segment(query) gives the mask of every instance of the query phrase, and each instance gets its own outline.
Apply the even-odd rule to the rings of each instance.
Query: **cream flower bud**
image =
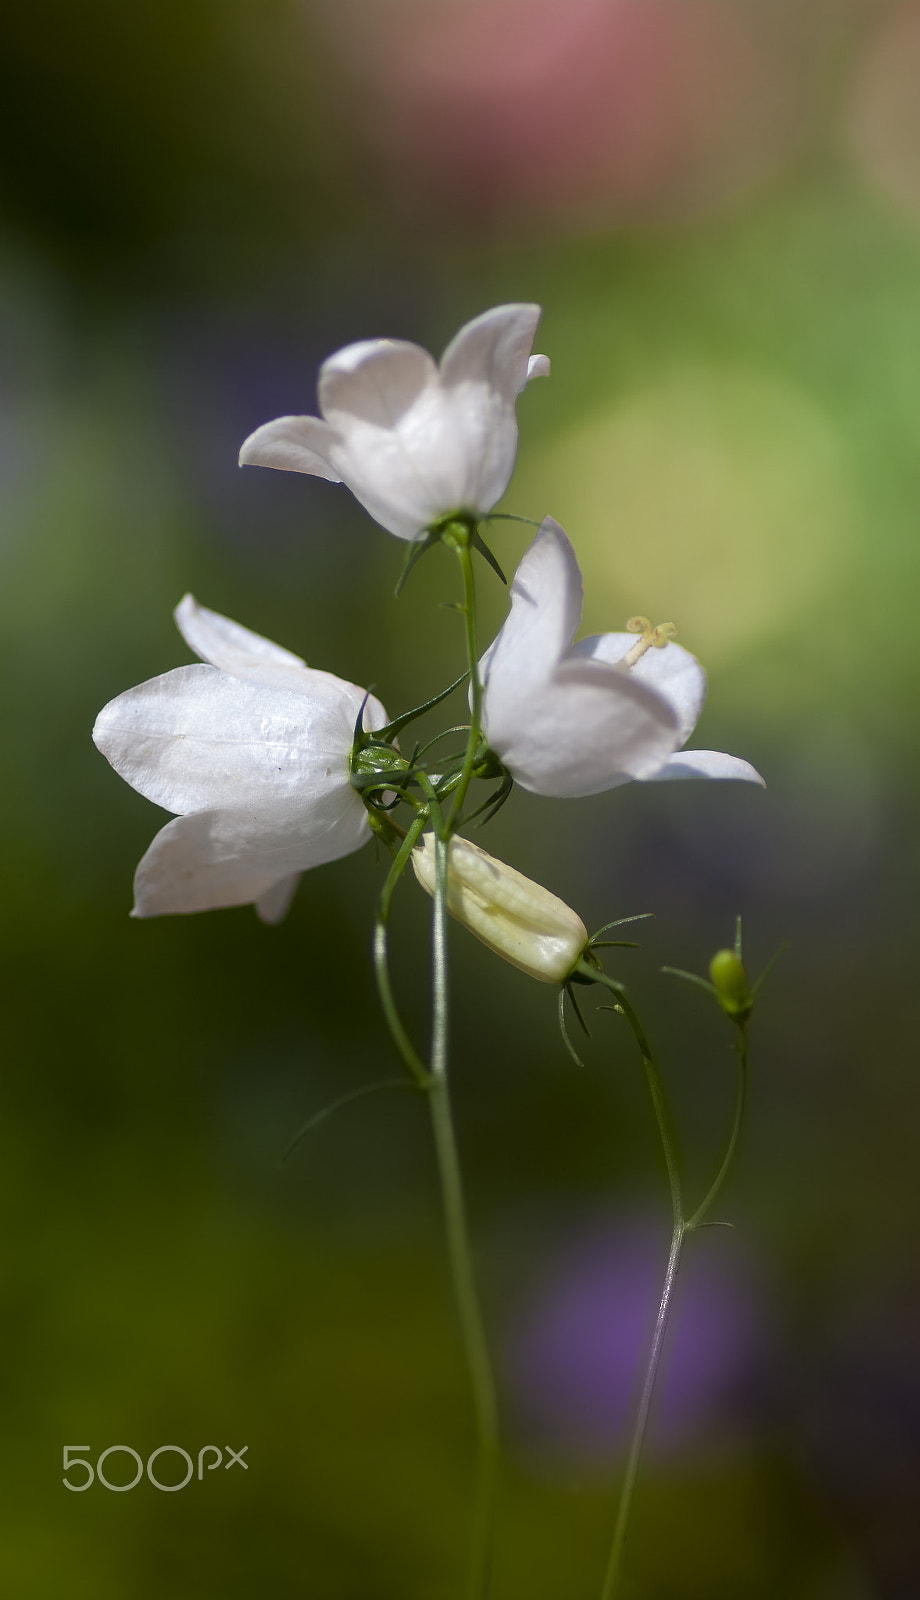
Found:
[[[564,983],[588,945],[588,934],[579,916],[555,895],[462,837],[451,839],[448,849],[447,910],[491,950],[539,981]],[[436,868],[434,838],[428,833],[412,853],[412,863],[418,881],[429,894],[434,896]]]

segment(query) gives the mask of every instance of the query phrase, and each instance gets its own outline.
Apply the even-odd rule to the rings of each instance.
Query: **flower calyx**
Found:
[[[384,737],[364,729],[360,713],[349,758],[349,776],[352,787],[361,795],[369,809],[378,809],[384,797],[387,810],[397,797],[401,797],[412,778],[413,768],[396,747]]]
[[[479,517],[477,513],[463,508],[438,519],[428,527],[418,538],[411,542],[395,591],[395,597],[399,597],[410,574],[421,558],[434,546],[441,544],[459,554],[474,550],[479,552],[503,583],[507,585],[507,579],[495,555],[484,541],[479,530]]]

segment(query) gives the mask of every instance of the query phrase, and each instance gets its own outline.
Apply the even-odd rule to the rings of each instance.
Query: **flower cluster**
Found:
[[[174,614],[181,633],[202,664],[180,667],[116,697],[100,714],[93,734],[98,747],[132,787],[177,816],[159,831],[136,871],[134,915],[143,917],[252,903],[266,922],[283,917],[301,871],[355,851],[375,833],[391,845],[405,835],[391,815],[400,800],[418,813],[463,798],[471,777],[500,778],[505,793],[513,782],[538,795],[575,799],[635,781],[709,777],[763,782],[748,762],[717,752],[684,749],[703,708],[707,678],[696,659],[673,640],[673,627],[632,618],[627,630],[574,641],[582,613],[582,578],[571,543],[558,523],[546,517],[512,578],[508,619],[479,662],[471,661],[469,757],[458,770],[434,773],[401,758],[395,736],[410,715],[391,723],[378,699],[185,597]],[[283,417],[258,428],[243,444],[239,461],[341,480],[384,528],[406,542],[450,536],[468,544],[509,485],[517,448],[516,400],[531,377],[549,373],[547,358],[531,354],[540,308],[511,304],[492,309],[460,329],[437,365],[421,347],[401,341],[372,340],[350,345],[323,364],[318,384],[320,416]],[[448,852],[448,906],[492,948],[534,975],[563,981],[586,946],[584,928],[574,912],[458,837]],[[416,876],[433,891],[434,857],[429,835],[413,853]]]

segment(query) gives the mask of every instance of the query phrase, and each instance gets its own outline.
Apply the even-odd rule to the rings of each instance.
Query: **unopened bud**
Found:
[[[456,837],[448,845],[447,910],[495,953],[539,981],[564,983],[587,948],[588,932],[578,915],[555,895],[464,838]],[[429,894],[434,896],[436,872],[434,839],[428,833],[412,853],[412,863],[418,881]]]
[[[752,1006],[752,998],[748,990],[746,974],[743,964],[735,951],[726,948],[718,951],[711,960],[709,970],[711,979],[721,1006],[726,1015],[739,1022],[744,1021],[750,1013]]]

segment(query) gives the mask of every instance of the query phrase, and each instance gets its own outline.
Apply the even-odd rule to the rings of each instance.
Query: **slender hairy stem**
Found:
[[[467,1587],[468,1600],[484,1600],[489,1588],[498,1458],[497,1410],[491,1364],[477,1289],[448,1084],[448,1025],[447,874],[448,824],[435,837],[436,869],[432,935],[433,961],[433,1020],[430,1065],[431,1080],[428,1094],[443,1202],[450,1269],[472,1391],[478,1435],[478,1475]]]
[[[490,1578],[498,1467],[498,1425],[494,1381],[477,1287],[448,1082],[449,1042],[449,975],[447,925],[448,847],[452,833],[459,824],[465,795],[471,781],[480,738],[482,690],[478,670],[474,583],[470,545],[471,529],[463,528],[451,542],[460,562],[463,577],[466,648],[472,685],[471,719],[462,766],[447,817],[429,776],[419,767],[414,774],[426,804],[410,826],[392,865],[379,902],[375,935],[375,960],[378,986],[390,1031],[415,1080],[427,1091],[442,1198],[450,1273],[472,1391],[478,1443],[478,1470],[467,1585],[467,1600],[487,1600]],[[389,981],[386,936],[389,903],[398,880],[427,821],[431,820],[435,847],[435,885],[432,916],[432,1029],[429,1065],[425,1067],[410,1042],[396,1010]]]
[[[738,1062],[738,1078],[734,1119],[726,1151],[716,1176],[706,1196],[686,1222],[686,1231],[690,1231],[700,1226],[720,1193],[735,1156],[745,1111],[748,1085],[747,1024],[741,1024],[737,1030],[735,1045]]]
[[[674,1224],[664,1281],[631,1441],[619,1502],[604,1584],[601,1593],[602,1600],[613,1600],[617,1590],[626,1535],[659,1366],[686,1229],[684,1223]]]
[[[675,1126],[664,1083],[640,1018],[620,985],[585,962],[581,964],[585,974],[604,984],[615,997],[617,1007],[629,1026],[639,1051],[652,1104],[668,1177],[672,1209],[672,1236],[663,1286],[630,1444],[601,1599],[612,1600],[617,1591],[626,1536],[673,1297],[686,1229]]]
[[[605,985],[615,997],[616,1006],[629,1026],[641,1056],[667,1172],[672,1206],[672,1235],[662,1290],[629,1450],[601,1600],[613,1600],[617,1592],[629,1518],[638,1475],[682,1251],[687,1234],[701,1224],[721,1190],[736,1152],[745,1108],[747,1088],[747,1023],[737,1025],[736,1048],[739,1066],[738,1086],[734,1119],[726,1151],[715,1178],[704,1199],[688,1219],[685,1215],[675,1126],[663,1079],[639,1016],[621,985],[584,961],[578,969],[587,978]]]
[[[663,1080],[641,1021],[626,992],[620,984],[585,961],[578,968],[594,982],[599,982],[609,989],[615,999],[617,1008],[625,1019],[632,1033],[641,1057],[655,1117],[667,1172],[675,1226],[684,1226],[682,1185],[679,1165],[677,1132]]]
[[[379,897],[375,920],[373,948],[375,973],[379,997],[386,1022],[396,1047],[418,1086],[426,1090],[431,1082],[431,1075],[421,1060],[406,1031],[398,1012],[390,980],[388,958],[388,915],[393,893],[427,820],[425,814],[419,814],[413,820],[393,861]]]

